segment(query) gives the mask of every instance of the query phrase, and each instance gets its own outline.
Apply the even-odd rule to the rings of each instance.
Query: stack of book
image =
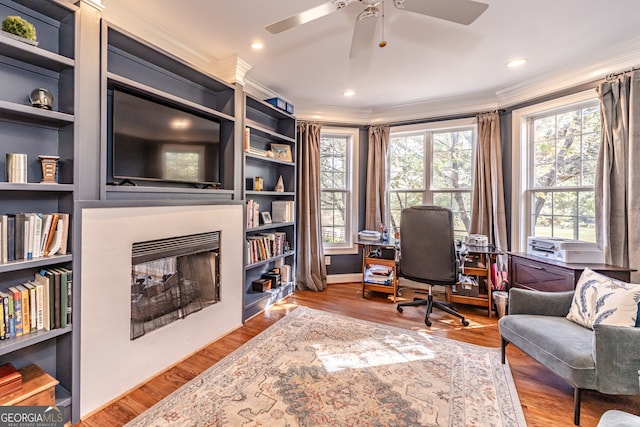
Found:
[[[369,230],[363,230],[358,233],[358,237],[360,240],[375,241],[379,241],[381,238],[381,234],[379,231]]]
[[[382,265],[372,264],[368,264],[365,270],[364,279],[365,283],[384,285],[393,285],[394,271],[392,267]]]
[[[286,239],[286,233],[282,232],[274,232],[272,233],[262,233],[258,235],[251,236],[247,236],[246,247],[246,253],[248,262],[253,263],[269,259],[284,254],[284,250]]]
[[[60,254],[66,254],[69,224],[69,214],[61,213],[44,214],[40,213],[19,213],[0,215],[0,263],[6,263],[19,260],[28,260]]]
[[[44,269],[35,274],[34,280],[10,287],[5,291],[0,291],[0,340],[15,338],[35,332],[63,328],[71,324],[72,310],[72,270],[61,268]]]

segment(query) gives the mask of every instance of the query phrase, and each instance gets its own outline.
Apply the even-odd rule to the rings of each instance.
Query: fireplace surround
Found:
[[[81,214],[80,303],[78,309],[80,317],[80,333],[80,417],[85,416],[236,328],[242,325],[243,261],[243,204],[133,207],[119,206],[114,203],[114,207],[82,207]],[[131,316],[132,249],[135,243],[213,232],[219,232],[219,249],[217,273],[220,277],[219,300],[187,316],[134,340],[130,340]]]

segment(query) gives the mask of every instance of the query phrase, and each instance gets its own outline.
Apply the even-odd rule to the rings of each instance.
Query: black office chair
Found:
[[[427,305],[425,320],[426,326],[431,326],[430,315],[434,306],[461,319],[464,326],[468,326],[469,322],[449,303],[433,300],[432,285],[438,285],[451,286],[457,283],[460,263],[457,256],[453,233],[453,215],[450,209],[434,206],[414,206],[401,210],[399,275],[410,280],[428,285],[428,299],[416,298],[411,302],[397,304],[397,311],[403,313],[403,307]]]

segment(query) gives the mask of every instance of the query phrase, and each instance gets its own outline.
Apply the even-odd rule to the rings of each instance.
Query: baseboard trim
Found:
[[[335,274],[327,276],[327,284],[347,283],[360,282],[362,281],[362,273],[350,273],[346,274]]]

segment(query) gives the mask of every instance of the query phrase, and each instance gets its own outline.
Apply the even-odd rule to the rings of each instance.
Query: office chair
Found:
[[[438,285],[451,286],[457,283],[460,262],[457,257],[453,233],[453,215],[451,210],[436,206],[414,206],[401,210],[399,275],[410,280],[428,285],[428,299],[416,298],[411,302],[401,303],[397,305],[398,312],[403,313],[403,307],[427,305],[425,320],[426,326],[431,326],[430,315],[434,306],[461,319],[464,326],[468,326],[469,322],[450,304],[445,302],[435,301],[432,294],[432,285]]]

